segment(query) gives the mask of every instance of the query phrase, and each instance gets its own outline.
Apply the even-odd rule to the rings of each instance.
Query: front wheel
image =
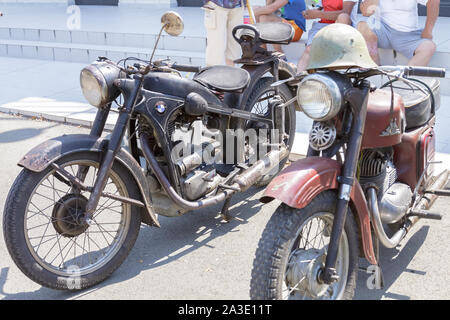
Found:
[[[324,265],[335,213],[337,194],[332,191],[327,191],[318,195],[309,205],[302,209],[291,208],[284,204],[280,205],[268,223],[259,242],[252,270],[250,295],[251,299],[333,299],[352,299],[355,290],[358,267],[358,246],[357,227],[353,216],[349,209],[339,247],[336,268],[339,280],[330,285],[318,282],[318,274]]]
[[[3,220],[3,229],[5,240],[9,253],[20,270],[32,280],[44,286],[55,289],[78,290],[92,286],[102,281],[112,274],[122,263],[135,243],[141,222],[138,208],[106,197],[101,197],[96,211],[90,220],[84,216],[86,206],[90,193],[79,190],[49,166],[46,170],[38,173],[23,169],[15,181],[7,197]],[[83,171],[84,183],[88,186],[93,186],[98,170],[101,157],[100,153],[80,152],[59,159],[56,163],[71,174],[76,175]],[[115,163],[112,168],[104,191],[115,195],[139,199],[139,190],[125,167]]]

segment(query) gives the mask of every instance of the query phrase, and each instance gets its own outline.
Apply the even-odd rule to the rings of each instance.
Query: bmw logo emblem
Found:
[[[159,114],[163,114],[166,110],[166,106],[165,102],[161,101],[159,101],[155,104],[155,108],[156,110]]]

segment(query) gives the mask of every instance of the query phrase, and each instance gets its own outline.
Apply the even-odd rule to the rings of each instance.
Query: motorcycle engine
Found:
[[[216,159],[221,151],[221,144],[214,139],[214,132],[207,128],[202,121],[195,121],[195,123],[190,124],[188,128],[175,124],[171,136],[172,140],[176,142],[172,158],[178,168],[179,173],[181,177],[180,182],[185,198],[192,201],[200,198],[212,192],[222,183],[223,179],[217,172],[214,165]]]
[[[409,186],[397,181],[397,170],[393,162],[393,148],[385,148],[383,149],[373,149],[363,150],[360,162],[360,183],[364,190],[371,186],[376,186],[378,190],[379,209],[381,217],[383,223],[391,224],[399,221],[406,214],[412,199],[412,192]]]

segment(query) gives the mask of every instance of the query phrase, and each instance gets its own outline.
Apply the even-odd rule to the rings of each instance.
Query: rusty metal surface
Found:
[[[262,202],[267,203],[276,198],[291,207],[302,209],[316,197],[320,193],[327,190],[334,190],[338,188],[337,178],[340,174],[341,170],[341,165],[336,161],[328,158],[318,157],[309,157],[297,161],[282,171],[278,175],[268,186],[261,200]],[[360,227],[361,241],[365,257],[371,264],[376,264],[376,260],[373,245],[370,224],[370,216],[365,195],[359,183],[356,183],[352,189],[350,205]]]
[[[40,144],[32,149],[19,161],[18,165],[35,172],[40,172],[46,169],[51,163],[56,161],[66,155],[84,151],[99,152],[103,152],[104,148],[109,140],[93,137],[89,135],[76,134],[74,135],[65,135],[48,140]],[[146,179],[140,166],[130,154],[122,148],[116,156],[116,160],[128,170],[138,186],[146,209],[142,211],[142,221],[147,224],[160,227],[158,220],[151,205],[150,190]]]
[[[371,148],[377,148],[396,145],[400,143],[402,138],[402,128],[405,122],[405,109],[403,101],[400,95],[394,93],[394,105],[392,117],[391,116],[391,93],[383,90],[377,90],[369,94],[369,96],[367,116],[363,138],[362,146],[364,149]],[[399,130],[396,134],[386,134],[387,129],[391,127],[391,119],[394,121],[396,126]]]
[[[424,155],[419,153],[419,148],[421,144],[421,140],[427,131],[432,131],[431,123],[430,126],[421,127],[403,134],[402,138],[402,142],[394,147],[394,163],[397,169],[399,181],[409,185],[413,189],[415,188],[424,166],[422,158]]]

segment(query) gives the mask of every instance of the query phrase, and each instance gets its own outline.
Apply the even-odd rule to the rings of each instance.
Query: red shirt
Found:
[[[343,9],[343,0],[322,0],[322,4],[324,12],[325,11],[339,11]],[[323,20],[320,20],[320,23],[326,23],[331,24],[336,22],[332,20],[321,19]]]

